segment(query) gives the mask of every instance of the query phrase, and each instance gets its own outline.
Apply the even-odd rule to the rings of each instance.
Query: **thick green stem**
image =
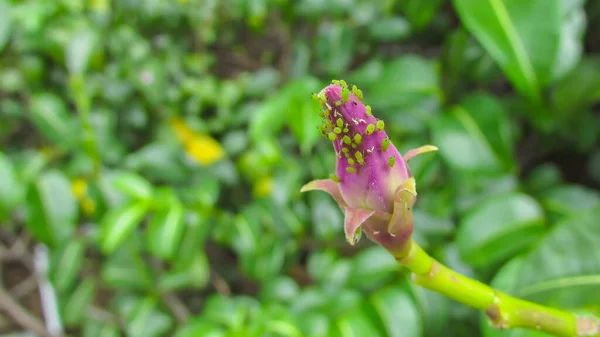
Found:
[[[442,294],[452,299],[485,312],[493,326],[501,329],[512,328],[519,328],[534,329],[547,332],[557,336],[574,337],[600,337],[600,320],[592,317],[579,317],[569,312],[540,305],[510,296],[492,288],[478,281],[471,279],[453,271],[440,263],[427,254],[418,244],[412,242],[409,253],[405,256],[396,256],[396,261],[413,271],[412,282]]]

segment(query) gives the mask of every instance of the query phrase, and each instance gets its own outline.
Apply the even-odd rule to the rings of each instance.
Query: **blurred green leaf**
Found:
[[[407,336],[414,337],[418,337],[423,335],[423,330],[421,316],[413,300],[409,291],[396,286],[390,286],[385,288],[378,290],[372,295],[370,299],[377,312],[378,316],[383,322],[387,336],[392,337],[403,337]]]
[[[0,219],[8,215],[9,212],[17,205],[21,198],[23,189],[17,177],[14,166],[7,155],[1,152],[0,153]]]
[[[572,118],[579,115],[596,103],[600,100],[600,59],[596,58],[586,58],[576,65],[576,67],[560,80],[553,89],[552,94],[552,99],[554,114],[556,119],[555,123],[559,123],[562,120],[567,121],[567,118]]]
[[[166,208],[156,211],[148,225],[148,246],[151,252],[156,256],[169,260],[174,256],[180,244],[182,236],[184,232],[185,226],[183,219],[184,215],[184,208],[180,201],[174,196],[170,197]]]
[[[78,32],[74,35],[67,45],[65,53],[66,64],[67,68],[71,74],[78,74],[85,73],[94,49],[98,43],[98,39],[96,33],[90,29],[86,29]]]
[[[447,162],[455,169],[469,173],[496,174],[513,171],[516,165],[513,153],[513,138],[510,124],[502,105],[494,98],[486,94],[474,94],[463,99],[459,105],[455,106],[445,115],[434,121],[432,127],[433,141],[440,149],[440,153]]]
[[[490,198],[479,205],[461,220],[456,235],[457,247],[464,260],[474,265],[487,265],[498,262],[524,249],[540,238],[544,230],[543,224],[544,220],[544,215],[540,206],[535,200],[525,194],[510,194]]]
[[[74,291],[70,295],[67,302],[64,305],[61,311],[62,315],[67,326],[76,326],[84,319],[88,316],[88,312],[90,307],[93,302],[95,293],[95,285],[93,281],[89,279],[87,279],[78,284]]]
[[[78,133],[72,117],[69,113],[65,104],[60,97],[50,93],[41,93],[31,97],[30,105],[30,117],[33,123],[43,136],[57,145],[67,148],[73,147],[78,137]]]
[[[121,335],[118,327],[116,323],[104,322],[99,322],[92,319],[85,320],[82,336],[85,337],[120,337]]]
[[[443,4],[445,0],[406,0],[400,2],[400,6],[408,19],[414,27],[418,30],[425,28],[431,22],[435,15]]]
[[[71,191],[71,184],[65,175],[61,171],[53,170],[42,173],[29,187],[27,193],[27,220],[26,225],[36,239],[49,245],[53,246],[67,239],[74,231],[78,215],[78,207],[77,202]]]
[[[68,292],[75,282],[83,265],[85,250],[85,244],[81,241],[77,240],[67,241],[66,245],[59,250],[58,254],[54,255],[55,260],[52,266],[52,279],[53,283],[59,292],[65,293]]]
[[[391,254],[383,248],[379,246],[375,246],[366,249],[361,252],[352,259],[352,267],[348,282],[349,286],[355,288],[372,289],[381,286],[385,281],[389,281],[395,276],[397,277],[400,267]],[[326,267],[324,270],[328,270]]]
[[[225,335],[224,329],[220,328],[216,324],[208,322],[202,319],[197,319],[180,328],[175,332],[174,337],[196,337],[200,336],[205,337],[224,337]]]
[[[124,240],[134,231],[146,214],[149,206],[147,202],[137,202],[128,204],[109,210],[104,216],[100,225],[102,229],[102,238],[101,245],[104,253],[109,254],[115,251]]]
[[[598,226],[598,219],[600,215],[600,209],[597,208],[593,211],[582,212],[556,225],[553,231],[548,234],[523,261],[523,266],[520,271],[517,283],[513,289],[515,295],[529,299],[536,302],[552,304],[567,308],[579,308],[584,305],[600,303],[600,293],[593,290],[600,286],[600,252],[597,248],[600,244],[600,226]]]
[[[114,178],[112,179],[112,183],[115,189],[133,198],[138,199],[146,200],[151,198],[153,193],[153,186],[144,178],[132,172],[122,171],[124,172],[118,172]]]
[[[397,16],[392,17],[385,17],[374,21],[370,24],[369,29],[369,33],[372,37],[374,39],[378,41],[390,41],[399,40],[405,38],[409,36],[411,32],[411,28],[409,23],[403,17]]]
[[[266,138],[275,135],[283,126],[287,125],[291,128],[304,151],[308,151],[316,142],[320,134],[317,128],[320,118],[318,115],[318,104],[309,99],[311,94],[319,90],[319,83],[314,77],[304,77],[293,81],[281,88],[278,94],[274,95],[267,99],[255,113],[250,123],[250,137],[254,143],[259,143]]]
[[[383,336],[376,328],[373,322],[370,321],[367,315],[358,310],[352,310],[338,319],[337,322],[341,337],[355,337],[370,336],[374,337]]]
[[[584,211],[594,209],[600,205],[600,193],[596,190],[577,185],[559,185],[545,191],[546,192],[542,194],[541,199],[543,206],[553,213],[564,216],[576,215]]]
[[[126,321],[126,331],[128,336],[135,337],[154,337],[163,336],[169,329],[173,323],[171,317],[159,310],[158,306],[155,299],[149,297],[135,303],[133,307],[129,310],[125,309],[126,308],[121,309],[127,318]]]
[[[553,79],[559,79],[575,67],[580,61],[583,51],[583,39],[587,22],[584,7],[585,0],[560,0],[562,18],[560,28],[560,43],[559,50],[553,70]]]
[[[11,3],[7,0],[0,0],[0,53],[8,42],[10,38],[12,22],[11,15]]]
[[[321,21],[318,28],[316,47],[315,51],[321,67],[327,74],[341,74],[347,69],[352,59],[352,51],[354,47],[355,39],[355,31],[348,25],[339,21]]]
[[[525,2],[518,0],[454,0],[453,3],[462,22],[478,40],[504,71],[518,91],[527,96],[535,102],[541,102],[541,91],[552,79],[552,75],[555,71],[555,65],[560,49],[561,27],[561,11],[560,0],[532,0]]]

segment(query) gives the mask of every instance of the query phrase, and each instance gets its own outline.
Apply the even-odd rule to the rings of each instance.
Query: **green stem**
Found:
[[[559,336],[572,337],[600,337],[600,320],[592,317],[579,317],[569,312],[544,306],[513,297],[492,288],[480,282],[464,276],[452,270],[435,260],[413,241],[409,253],[405,256],[397,256],[396,260],[413,272],[412,281],[417,284],[442,294],[454,300],[474,308],[484,311],[493,326],[500,329],[513,328],[522,328],[539,330]]]

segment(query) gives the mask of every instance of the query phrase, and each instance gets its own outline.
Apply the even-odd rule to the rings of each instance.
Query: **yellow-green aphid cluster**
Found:
[[[364,132],[356,132],[356,129],[352,128],[353,124],[366,123],[361,119],[354,119],[346,121],[338,108],[351,100],[351,92],[353,97],[361,101],[363,98],[363,92],[354,85],[350,89],[347,83],[342,80],[332,80],[333,84],[341,87],[340,94],[341,98],[333,102],[327,99],[325,94],[326,90],[321,91],[319,94],[313,94],[312,98],[320,104],[322,108],[319,112],[319,116],[323,119],[323,123],[318,127],[324,137],[332,141],[339,141],[339,149],[338,158],[344,158],[349,166],[345,170],[350,173],[356,173],[358,168],[356,165],[364,165],[367,158],[374,149],[361,150],[360,146],[364,143],[365,139],[364,137],[372,135],[377,131],[384,131],[384,122],[380,120],[373,124],[367,124]],[[381,144],[381,150],[386,151],[390,145],[389,139],[385,138]],[[365,105],[366,113],[367,117],[372,117],[372,110],[370,106]],[[340,181],[339,177],[332,175],[329,178],[335,181]],[[394,158],[390,158],[387,163],[391,166],[394,165]]]

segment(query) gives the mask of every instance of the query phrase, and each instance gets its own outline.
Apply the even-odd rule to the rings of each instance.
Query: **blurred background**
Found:
[[[411,284],[407,273],[382,249],[364,239],[354,247],[344,242],[342,213],[326,193],[299,194],[301,185],[334,172],[334,156],[330,142],[319,137],[317,107],[310,95],[337,78],[358,86],[400,150],[433,143],[441,150],[410,161],[420,194],[416,209],[416,240],[437,258],[458,271],[520,297],[580,312],[600,314],[600,33],[600,1],[566,0],[49,0],[0,0],[0,336],[265,337],[543,336],[539,332],[492,330],[480,313]]]

